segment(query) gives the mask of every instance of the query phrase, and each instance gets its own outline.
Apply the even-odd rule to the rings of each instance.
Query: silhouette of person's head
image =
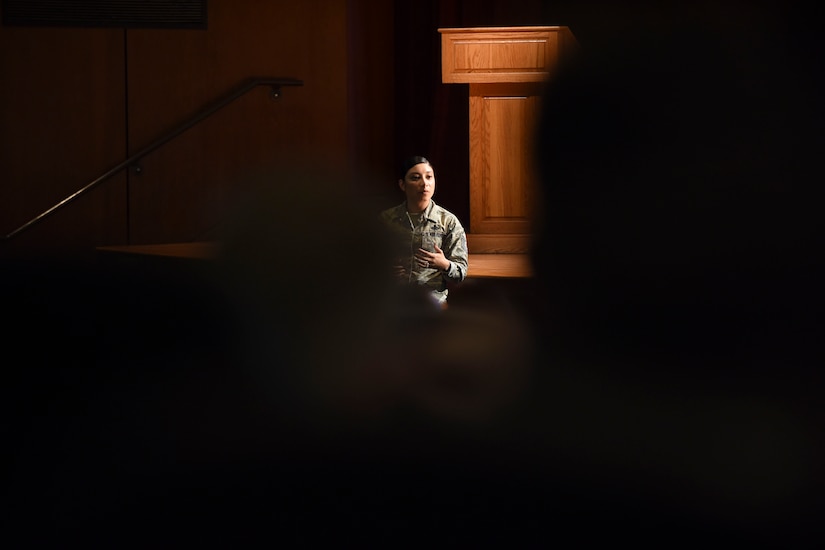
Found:
[[[805,70],[803,42],[775,39],[781,14],[753,11],[744,5],[736,18],[709,9],[660,16],[632,26],[617,25],[620,33],[601,37],[598,44],[583,44],[577,56],[563,65],[546,87],[537,137],[537,167],[541,181],[539,219],[531,253],[542,297],[545,379],[544,402],[555,402],[546,418],[556,445],[571,456],[598,456],[597,467],[581,469],[582,488],[595,477],[614,486],[654,525],[675,508],[684,520],[682,532],[696,534],[706,529],[758,539],[767,533],[798,534],[815,528],[810,487],[819,477],[808,465],[821,462],[823,451],[818,415],[807,406],[821,393],[823,280],[817,176],[823,124],[822,83]]]
[[[533,253],[538,274],[550,285],[552,310],[564,313],[563,342],[599,340],[614,358],[626,354],[637,360],[654,349],[672,354],[733,352],[761,355],[770,344],[786,354],[786,339],[797,336],[780,311],[791,313],[804,323],[811,304],[822,304],[821,284],[822,264],[814,240],[819,223],[811,180],[822,139],[817,128],[823,116],[816,88],[798,68],[791,47],[768,38],[769,20],[744,11],[740,20],[664,18],[649,26],[639,24],[609,48],[585,48],[548,86],[538,138],[539,170],[542,174],[543,214]]]

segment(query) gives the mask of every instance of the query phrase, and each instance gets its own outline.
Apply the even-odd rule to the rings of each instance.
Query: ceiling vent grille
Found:
[[[207,21],[207,0],[2,0],[2,23],[6,26],[53,27],[105,27],[205,29]]]

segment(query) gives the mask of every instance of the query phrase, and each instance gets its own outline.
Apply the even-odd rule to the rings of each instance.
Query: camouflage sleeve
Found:
[[[444,276],[449,280],[453,282],[461,282],[466,278],[468,267],[468,254],[466,234],[460,222],[455,218],[448,227],[448,232],[444,239],[444,245],[442,249],[446,258],[451,262],[448,270],[444,271]]]

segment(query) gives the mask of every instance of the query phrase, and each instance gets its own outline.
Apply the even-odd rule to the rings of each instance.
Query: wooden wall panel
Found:
[[[6,236],[99,176],[124,158],[125,141],[123,30],[99,29],[92,30],[12,27],[0,26],[0,233]],[[121,176],[81,197],[57,215],[47,217],[30,229],[7,241],[0,242],[0,256],[72,254],[77,248],[89,249],[89,243],[106,244],[122,242],[126,235],[126,198],[125,177]]]
[[[203,31],[132,30],[128,34],[129,82],[129,145],[132,152],[144,146],[250,76],[288,77],[303,80],[304,86],[284,88],[281,99],[272,102],[266,88],[256,89],[144,159],[140,176],[130,176],[130,239],[132,244],[189,241],[220,236],[219,224],[248,178],[271,177],[275,186],[278,172],[294,161],[340,166],[346,172],[348,159],[347,122],[347,37],[346,0],[318,0],[306,2],[235,2],[228,0],[210,1],[209,28]]]
[[[303,162],[340,169],[342,174],[364,176],[355,192],[373,196],[384,182],[369,181],[373,173],[393,177],[393,6],[371,0],[210,0],[207,29],[119,29],[0,27],[0,230],[3,236],[60,202],[232,90],[248,77],[288,77],[303,80],[304,86],[285,88],[279,100],[273,102],[266,87],[259,87],[143,159],[134,170],[123,171],[11,239],[0,241],[0,255],[18,248],[23,253],[43,248],[48,255],[64,250],[93,252],[96,246],[212,239],[245,180]]]

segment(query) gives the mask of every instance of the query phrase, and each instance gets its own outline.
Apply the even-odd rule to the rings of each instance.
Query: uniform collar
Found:
[[[430,202],[427,208],[421,213],[422,219],[426,219],[432,221],[438,221],[433,217],[433,213],[437,206],[433,199],[431,198]],[[404,206],[406,210],[406,203]]]
[[[426,219],[432,221],[437,221],[433,215],[436,208],[440,208],[436,204],[432,198],[430,203],[426,209],[421,213],[423,219]],[[406,201],[396,207],[395,212],[395,217],[406,221],[407,206]]]

